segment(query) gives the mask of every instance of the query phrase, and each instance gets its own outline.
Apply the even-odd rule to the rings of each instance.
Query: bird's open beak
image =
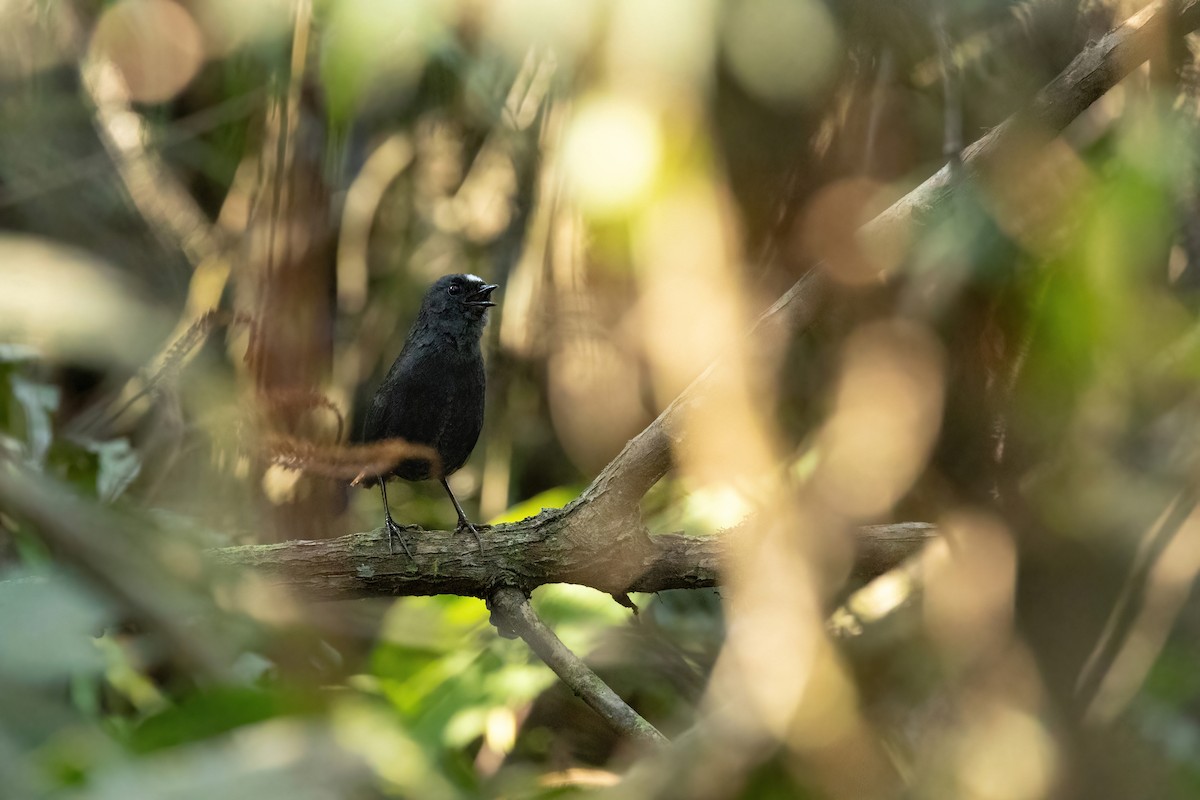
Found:
[[[485,284],[478,289],[465,302],[466,305],[483,307],[491,307],[496,305],[491,300],[490,295],[495,289],[499,288],[498,285],[489,285]]]

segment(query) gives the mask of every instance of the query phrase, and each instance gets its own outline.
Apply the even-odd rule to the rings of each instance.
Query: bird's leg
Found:
[[[483,552],[483,547],[481,538],[479,532],[469,520],[453,493],[445,477],[440,479],[456,510],[458,517],[458,521],[456,531],[461,532],[464,528],[470,530],[476,539],[481,555]]]
[[[400,533],[399,527],[392,517],[389,509],[386,492],[386,481],[381,477],[380,481],[380,485],[385,513],[385,526],[388,532],[389,554],[394,554],[394,549],[392,540],[394,536],[401,544],[406,554],[411,560],[413,557],[404,539]]]

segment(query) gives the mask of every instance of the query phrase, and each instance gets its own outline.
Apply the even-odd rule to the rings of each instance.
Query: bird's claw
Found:
[[[398,526],[392,519],[387,519],[385,525],[388,532],[389,555],[394,555],[394,551],[393,538],[399,541],[406,555],[412,560],[413,556],[407,544],[401,534]]]
[[[480,554],[482,555],[484,550],[480,533],[472,523],[464,518],[465,519],[460,519],[456,528],[456,533],[460,533],[465,530],[470,530],[476,539]]]

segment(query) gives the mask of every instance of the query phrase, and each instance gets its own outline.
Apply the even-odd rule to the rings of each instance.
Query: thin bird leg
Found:
[[[392,517],[389,509],[386,492],[386,482],[381,478],[379,483],[381,490],[385,512],[385,526],[388,531],[389,554],[394,554],[394,549],[392,540],[394,536],[401,544],[406,554],[411,560],[413,557],[404,539],[400,533],[399,527]]]
[[[458,518],[457,530],[469,529],[475,537],[481,554],[483,553],[483,547],[481,538],[479,532],[472,523],[468,520],[466,515],[453,493],[445,477],[440,480],[451,500],[457,512]]]

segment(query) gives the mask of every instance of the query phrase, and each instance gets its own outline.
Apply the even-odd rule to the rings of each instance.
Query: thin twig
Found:
[[[1154,569],[1169,547],[1195,514],[1198,500],[1197,493],[1190,488],[1184,490],[1172,505],[1145,535],[1130,567],[1129,575],[1123,585],[1098,642],[1082,668],[1075,687],[1075,703],[1080,712],[1090,715],[1096,712],[1097,699],[1121,651],[1126,647],[1146,604]]]
[[[488,604],[498,628],[514,633],[524,640],[529,646],[572,691],[594,710],[617,732],[635,741],[656,745],[668,744],[668,739],[624,701],[576,655],[564,645],[557,635],[536,615],[523,591],[512,587],[500,587],[491,594]]]
[[[871,96],[871,104],[865,141],[862,173],[869,177],[873,175],[877,159],[878,141],[884,118],[884,112],[888,102],[888,91],[891,87],[895,74],[895,57],[891,46],[885,46],[880,54],[876,77]]]
[[[961,89],[961,76],[954,58],[954,52],[949,30],[949,16],[955,0],[949,0],[935,13],[933,24],[941,63],[943,95],[943,155],[953,176],[961,171],[963,142],[963,101]]]

